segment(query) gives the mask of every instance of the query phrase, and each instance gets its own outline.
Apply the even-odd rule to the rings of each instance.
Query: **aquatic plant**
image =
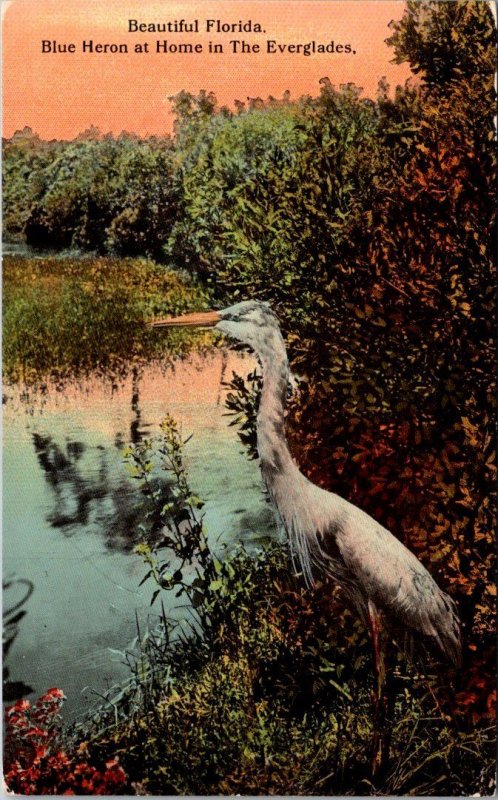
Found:
[[[54,258],[32,259],[5,256],[3,270],[3,361],[4,381],[34,386],[49,382],[60,385],[90,374],[105,376],[109,381],[118,380],[139,365],[161,358],[164,364],[171,356],[185,354],[204,341],[203,337],[181,334],[167,338],[154,336],[145,322],[155,315],[180,313],[190,307],[201,309],[207,305],[207,293],[196,283],[144,259],[76,258]]]

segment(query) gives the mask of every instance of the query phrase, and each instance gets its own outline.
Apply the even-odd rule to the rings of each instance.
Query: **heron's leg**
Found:
[[[381,636],[381,615],[373,602],[369,599],[368,604],[369,619],[374,653],[374,661],[376,677],[376,683],[374,691],[374,705],[372,755],[372,774],[374,778],[386,762],[387,758],[386,746],[387,742],[384,735],[385,715],[384,689],[385,679],[385,667]]]
[[[376,686],[374,695],[375,703],[375,718],[378,715],[385,675],[383,654],[381,644],[381,615],[372,601],[369,599],[368,604],[369,619],[374,655],[374,662],[376,677]]]

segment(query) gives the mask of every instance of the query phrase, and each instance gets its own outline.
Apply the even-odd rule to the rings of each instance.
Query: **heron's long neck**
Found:
[[[257,420],[257,432],[258,448],[263,476],[268,488],[271,492],[277,480],[288,471],[296,468],[290,453],[285,434],[284,414],[289,376],[289,370],[287,356],[284,343],[280,333],[275,333],[267,349],[258,353],[263,372],[263,384]]]
[[[307,480],[293,460],[290,452],[285,434],[284,413],[289,375],[288,362],[284,343],[280,333],[276,332],[258,353],[263,371],[263,384],[257,420],[257,436],[262,476],[290,539],[292,558],[296,555],[308,585],[313,585],[313,563],[324,563],[324,556],[317,538],[321,526],[316,516],[316,495],[310,496],[309,491],[321,492]]]

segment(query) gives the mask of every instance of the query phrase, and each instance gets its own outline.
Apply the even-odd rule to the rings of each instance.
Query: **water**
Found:
[[[82,258],[89,257],[89,254],[77,249],[65,249],[65,250],[50,248],[38,248],[28,244],[23,240],[18,240],[14,241],[2,241],[1,248],[2,255],[16,256],[30,258],[65,258],[69,257],[74,258]]]
[[[61,687],[67,696],[65,715],[69,721],[81,715],[96,698],[89,688],[99,693],[128,676],[127,668],[107,648],[124,650],[136,633],[135,612],[146,623],[153,584],[138,585],[147,568],[133,550],[141,518],[139,491],[126,472],[122,457],[123,445],[157,433],[160,420],[169,412],[180,424],[184,437],[193,434],[184,451],[193,491],[205,501],[205,522],[213,547],[275,535],[274,516],[263,494],[257,462],[249,461],[224,411],[221,381],[235,370],[244,375],[254,367],[253,359],[239,354],[218,352],[207,356],[193,356],[162,375],[158,368],[149,368],[113,392],[107,384],[91,382],[80,388],[72,387],[62,395],[50,395],[44,406],[29,413],[12,390],[4,407],[4,551],[4,576],[14,576],[32,583],[34,590],[23,606],[27,613],[19,623],[7,660],[11,681],[24,683],[36,696],[53,686]],[[187,612],[173,609],[173,597],[169,601],[171,615],[180,618]],[[4,605],[10,606],[7,592]]]

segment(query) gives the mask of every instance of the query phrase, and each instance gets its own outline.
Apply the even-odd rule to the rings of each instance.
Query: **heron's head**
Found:
[[[281,341],[281,337],[278,318],[267,303],[255,300],[247,300],[217,311],[200,312],[184,315],[179,317],[154,320],[150,324],[154,327],[184,327],[213,328],[222,332],[228,336],[251,347],[257,354],[262,354],[268,346],[274,345],[277,340]]]

